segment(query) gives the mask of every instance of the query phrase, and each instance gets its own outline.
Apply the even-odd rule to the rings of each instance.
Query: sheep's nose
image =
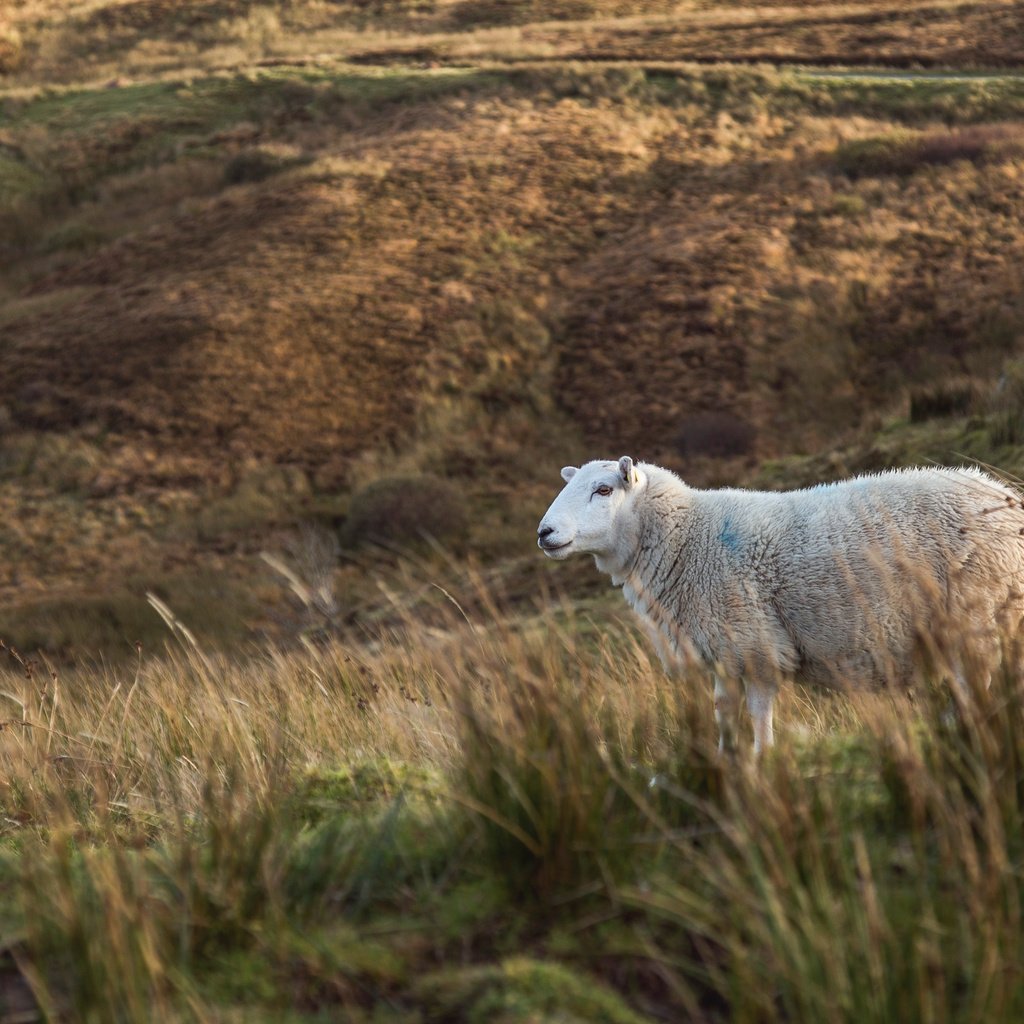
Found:
[[[538,528],[538,538],[542,540],[554,532],[554,527],[550,526],[544,527],[543,525]]]

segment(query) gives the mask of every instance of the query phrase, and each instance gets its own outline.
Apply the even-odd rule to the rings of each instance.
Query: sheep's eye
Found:
[[[609,496],[612,492],[612,488],[607,485],[602,485],[596,488],[595,493],[601,496]]]

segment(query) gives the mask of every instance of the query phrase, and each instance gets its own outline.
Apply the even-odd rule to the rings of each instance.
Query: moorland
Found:
[[[0,880],[0,1020],[537,1021],[1020,1019],[1023,691],[1011,671],[950,718],[947,693],[831,695],[790,686],[779,710],[782,750],[757,766],[715,757],[707,679],[670,683],[591,565],[546,565],[531,538],[564,464],[627,453],[674,468],[696,485],[795,486],[898,465],[972,461],[1024,474],[1024,47],[1018,2],[741,3],[589,0],[289,0],[14,0],[0,15]]]

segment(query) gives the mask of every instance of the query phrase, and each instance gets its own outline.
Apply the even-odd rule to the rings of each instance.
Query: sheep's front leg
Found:
[[[735,754],[738,746],[738,722],[739,700],[738,688],[734,680],[726,681],[716,675],[714,681],[714,699],[715,717],[719,730],[719,753]]]
[[[776,686],[749,681],[745,682],[747,706],[753,722],[755,755],[774,745],[773,716],[773,704],[776,693]]]

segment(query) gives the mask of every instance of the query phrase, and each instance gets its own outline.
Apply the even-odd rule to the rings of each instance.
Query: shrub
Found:
[[[45,253],[54,253],[63,251],[82,252],[98,247],[108,240],[106,233],[98,226],[84,221],[73,220],[59,226],[47,235],[41,244]]]
[[[260,146],[243,150],[231,158],[225,167],[224,180],[226,184],[232,185],[261,182],[276,174],[307,162],[306,158],[286,148]]]
[[[591,0],[558,0],[541,4],[532,0],[464,0],[454,10],[452,17],[458,25],[467,27],[524,24],[539,20],[579,20],[593,17],[596,4]]]
[[[13,479],[28,479],[57,493],[76,493],[86,491],[96,478],[102,467],[103,455],[99,448],[87,440],[72,435],[13,433],[0,442],[0,480]]]
[[[372,543],[393,548],[406,548],[430,539],[449,545],[457,545],[469,529],[464,497],[456,486],[449,481],[430,475],[407,475],[381,478],[354,494],[349,516],[341,531],[342,542],[349,547]]]
[[[247,635],[245,619],[255,611],[250,591],[212,573],[167,576],[157,580],[127,579],[124,585],[102,594],[57,596],[9,604],[4,610],[1,638],[24,652],[44,652],[47,656],[67,661],[90,657],[99,650],[112,662],[136,657],[134,643],[138,642],[148,651],[163,651],[171,635],[164,623],[142,595],[146,586],[158,592],[185,624],[194,629],[203,646],[226,647],[239,642]]]
[[[835,161],[838,169],[852,179],[889,174],[903,175],[912,173],[920,166],[916,154],[917,134],[904,130],[883,135],[841,143],[835,152]]]
[[[1024,149],[1024,135],[1018,127],[998,124],[973,125],[953,130],[928,133],[921,138],[918,145],[919,158],[923,164],[942,164],[962,160],[978,163],[1006,156],[1019,155]]]
[[[883,135],[841,143],[835,152],[835,162],[838,169],[850,178],[872,177],[884,175],[909,176],[925,166],[949,164],[961,160],[979,163],[1024,153],[1024,133],[1010,125],[974,125],[962,128],[925,133],[900,130]]]
[[[978,396],[978,387],[970,377],[956,377],[951,379],[937,382],[913,391],[910,397],[910,409],[909,414],[911,422],[920,422],[930,419],[969,414],[976,403]]]
[[[733,413],[721,411],[709,411],[695,414],[684,419],[677,434],[675,443],[681,455],[691,457],[727,458],[749,454],[753,450],[756,434],[753,426]]]
[[[861,216],[869,209],[867,201],[862,196],[854,194],[841,194],[835,196],[832,210],[835,215],[853,218]]]

